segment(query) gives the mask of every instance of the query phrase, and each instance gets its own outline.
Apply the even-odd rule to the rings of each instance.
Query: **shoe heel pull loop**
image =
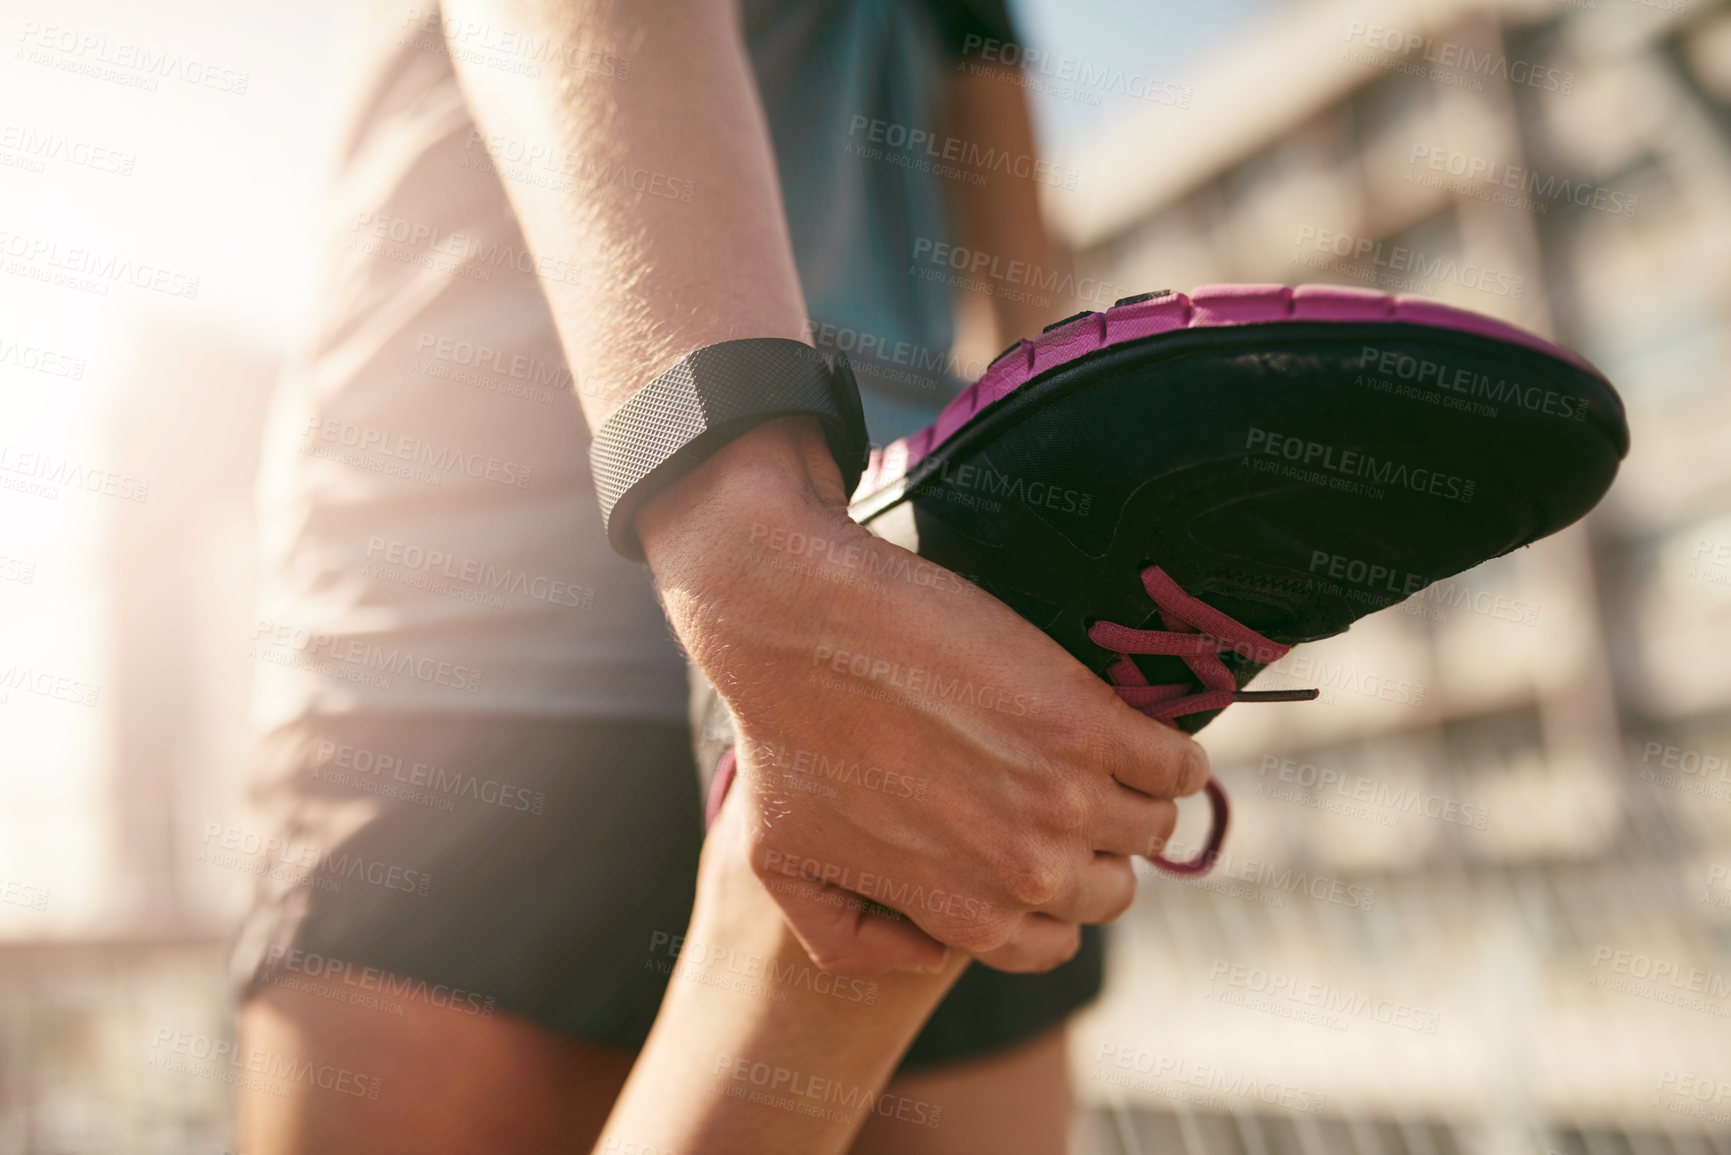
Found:
[[[1197,857],[1183,861],[1174,861],[1162,855],[1149,856],[1149,861],[1158,868],[1178,876],[1199,876],[1207,874],[1212,868],[1222,847],[1230,821],[1230,804],[1224,789],[1215,777],[1210,776],[1203,788],[1210,806],[1210,831],[1203,849]]]

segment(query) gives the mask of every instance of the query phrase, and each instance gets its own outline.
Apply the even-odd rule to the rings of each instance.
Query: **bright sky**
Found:
[[[1095,70],[1123,70],[1126,75],[1193,87],[1207,58],[1257,14],[1294,0],[1010,0],[1011,9],[1026,44],[1060,60],[1067,55]],[[1127,112],[1124,99],[1105,98],[1096,106],[1082,101],[1044,98],[1035,93],[1033,104],[1042,148],[1055,155],[1065,154],[1107,118]]]

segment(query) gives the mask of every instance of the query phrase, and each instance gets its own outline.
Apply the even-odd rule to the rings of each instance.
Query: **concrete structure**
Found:
[[[1196,79],[1190,109],[1154,108],[1114,125],[1069,162],[1082,177],[1050,205],[1090,277],[1139,289],[1228,281],[1330,281],[1414,293],[1491,313],[1574,345],[1607,370],[1628,401],[1636,446],[1611,500],[1582,527],[1461,576],[1280,663],[1259,686],[1321,685],[1321,704],[1239,708],[1209,732],[1210,748],[1240,806],[1228,858],[1212,880],[1188,886],[1151,878],[1115,945],[1112,989],[1076,1044],[1076,1070],[1095,1112],[1089,1148],[1110,1151],[1378,1153],[1731,1149],[1731,477],[1731,394],[1722,388],[1731,314],[1731,8],[1676,0],[1320,2],[1290,5],[1235,39]]]

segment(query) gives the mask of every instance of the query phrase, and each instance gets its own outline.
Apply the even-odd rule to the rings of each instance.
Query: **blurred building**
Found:
[[[247,716],[251,664],[244,644],[252,621],[256,580],[253,487],[264,410],[279,367],[273,357],[222,329],[193,327],[159,311],[135,318],[118,341],[123,370],[113,392],[100,459],[117,474],[149,480],[149,499],[108,514],[102,523],[106,604],[89,599],[106,626],[106,808],[98,821],[105,847],[103,901],[77,922],[34,937],[20,932],[0,940],[0,1155],[73,1152],[210,1155],[226,1149],[234,1094],[219,1063],[197,1068],[202,1078],[174,1069],[173,1039],[228,1043],[234,1027],[224,963],[229,927],[245,899],[248,875],[212,866],[205,829],[235,812],[252,742]]]
[[[1237,802],[1235,835],[1214,877],[1188,886],[1153,876],[1117,938],[1109,997],[1089,1017],[1074,1059],[1098,1150],[1118,1152],[1564,1152],[1731,1151],[1731,555],[1731,392],[1723,388],[1731,300],[1731,6],[1698,0],[1319,0],[1287,7],[1244,31],[1196,79],[1190,108],[1158,107],[1115,124],[1072,162],[1083,178],[1050,206],[1089,275],[1138,290],[1219,282],[1335,282],[1415,294],[1490,313],[1574,346],[1603,368],[1628,401],[1635,448],[1609,501],[1580,527],[1442,584],[1278,664],[1259,685],[1320,685],[1321,703],[1235,710],[1208,732],[1216,765]]]

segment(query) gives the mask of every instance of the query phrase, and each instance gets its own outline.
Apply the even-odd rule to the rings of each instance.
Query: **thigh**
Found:
[[[339,1151],[355,1155],[464,1155],[479,1151],[505,1155],[589,1152],[629,1069],[631,1054],[588,1044],[511,1015],[486,1018],[455,1015],[415,1002],[401,1015],[384,1015],[298,991],[271,987],[248,1000],[240,1011],[237,1054],[248,1076],[238,1080],[238,1148],[252,1155],[311,1155]]]
[[[966,1061],[904,1073],[892,1081],[854,1143],[851,1155],[964,1155],[987,1150],[996,1155],[1064,1155],[1073,1103],[1068,1073],[1065,1029],[1060,1027],[1010,1049]]]
[[[701,840],[701,817],[686,727],[626,721],[404,715],[312,719],[272,735],[261,747],[254,776],[253,844],[275,846],[263,862],[234,864],[259,876],[254,904],[244,919],[233,963],[240,995],[248,999],[270,989],[313,993],[328,1002],[360,1008],[380,1023],[419,1008],[466,1020],[510,1015],[600,1046],[634,1052],[646,1035],[666,986],[669,954],[688,922]]]
[[[627,721],[393,715],[308,719],[261,742],[252,786],[260,844],[275,847],[257,863],[230,863],[258,876],[257,898],[243,925],[234,963],[242,1001],[235,1067],[244,1150],[264,1153],[588,1151],[658,1008],[667,978],[662,962],[688,921],[702,829],[686,727]]]

